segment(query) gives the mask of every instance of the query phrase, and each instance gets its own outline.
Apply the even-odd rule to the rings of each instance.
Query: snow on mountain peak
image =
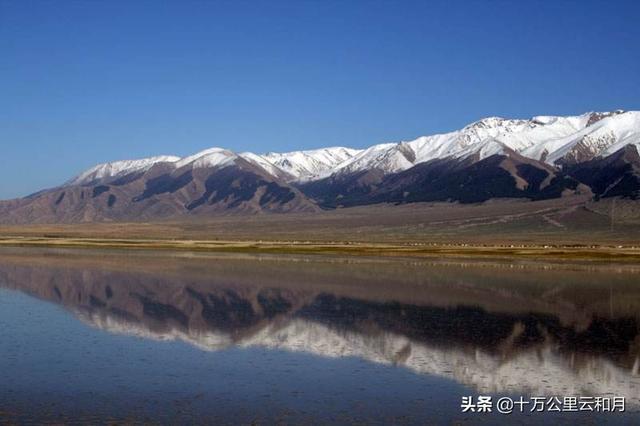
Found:
[[[221,167],[232,164],[238,156],[231,151],[223,148],[214,147],[184,158],[176,162],[176,167],[180,168],[190,164],[194,168]]]
[[[100,164],[85,171],[68,182],[67,185],[81,185],[90,183],[94,181],[108,179],[126,175],[126,174],[148,170],[154,165],[161,162],[172,163],[177,162],[181,158],[174,156],[158,156],[148,158],[132,160],[124,160]]]
[[[632,111],[630,112],[598,113],[590,113],[575,117],[558,118],[558,122],[563,121],[574,125],[574,131],[568,131],[557,137],[539,138],[534,145],[522,150],[521,154],[527,157],[545,161],[552,165],[562,161],[577,162],[586,161],[599,156],[608,155],[628,144],[635,144],[640,145],[640,112]]]
[[[232,164],[237,157],[237,155],[231,151],[221,148],[210,148],[188,157],[182,158],[175,156],[159,156],[141,159],[117,161],[101,164],[89,169],[67,182],[66,185],[81,185],[99,181],[104,181],[137,172],[143,172],[148,170],[154,165],[160,163],[167,163],[174,168],[180,168],[189,165],[193,168],[220,167]]]
[[[292,176],[297,180],[309,180],[321,176],[327,172],[336,168],[341,164],[357,155],[361,150],[342,147],[330,147],[312,150],[298,151],[283,153],[275,153],[271,152],[261,156],[267,161]]]
[[[253,164],[273,176],[289,181],[307,181],[320,179],[335,174],[343,174],[375,169],[388,173],[403,171],[417,164],[437,159],[474,157],[480,159],[495,154],[500,154],[509,149],[531,159],[544,161],[552,165],[567,161],[579,162],[603,155],[608,155],[628,144],[640,145],[640,112],[616,110],[612,112],[590,112],[576,116],[534,116],[530,120],[487,117],[452,132],[420,137],[410,141],[378,144],[362,150],[342,147],[335,147],[280,153],[271,152],[261,155],[248,152],[237,154],[224,148],[212,148],[184,158],[164,156],[102,164],[88,170],[72,180],[67,184],[84,184],[148,169],[159,161],[169,163],[174,167],[211,168],[224,167],[234,164],[239,157]]]
[[[552,124],[557,121],[558,117],[552,116],[536,116],[531,119],[531,122],[534,124],[543,125],[547,125]]]
[[[504,126],[505,122],[511,121],[501,117],[493,116],[491,117],[487,117],[474,122],[466,126],[465,125],[465,129],[472,128],[492,128]]]

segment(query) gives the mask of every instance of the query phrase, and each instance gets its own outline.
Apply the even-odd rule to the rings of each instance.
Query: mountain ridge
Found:
[[[611,154],[628,143],[640,145],[640,111],[626,111],[619,110],[611,112],[590,112],[577,116],[536,116],[528,120],[497,117],[488,117],[472,123],[456,131],[420,137],[410,141],[377,144],[364,149],[356,149],[338,146],[280,153],[269,152],[265,154],[246,152],[236,154],[223,148],[210,148],[190,156],[182,158],[175,156],[159,156],[133,160],[122,160],[99,164],[70,180],[73,184],[88,183],[85,177],[95,170],[103,170],[102,178],[109,178],[130,171],[136,171],[159,162],[166,162],[180,167],[191,162],[198,162],[202,165],[218,165],[228,157],[239,157],[255,163],[273,173],[277,170],[291,181],[305,181],[321,179],[333,173],[353,172],[371,168],[380,168],[386,173],[401,171],[430,160],[450,157],[465,158],[480,152],[481,159],[500,152],[500,144],[529,158],[554,164],[565,155],[575,155],[578,148],[591,150],[590,159],[597,155]],[[104,172],[114,169],[113,176]]]
[[[147,221],[190,215],[204,217],[208,215],[304,212],[381,203],[446,202],[477,203],[496,198],[525,198],[537,200],[587,194],[595,199],[617,197],[640,198],[640,111],[618,112],[587,113],[577,116],[537,116],[527,120],[490,117],[476,121],[456,131],[422,137],[409,141],[379,144],[363,149],[336,147],[278,153],[257,154],[249,152],[237,153],[224,148],[210,148],[183,158],[168,155],[98,164],[60,185],[17,200],[0,201],[0,223],[41,223],[142,220]]]

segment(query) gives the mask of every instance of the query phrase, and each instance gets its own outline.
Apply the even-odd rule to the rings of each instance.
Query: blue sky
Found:
[[[238,151],[284,151],[338,145],[360,147],[456,129],[487,115],[527,118],[539,114],[576,114],[591,110],[640,109],[640,1],[586,1],[336,1],[20,1],[0,0],[0,198],[12,198],[63,182],[76,173],[99,162],[164,154],[187,155],[215,145]]]

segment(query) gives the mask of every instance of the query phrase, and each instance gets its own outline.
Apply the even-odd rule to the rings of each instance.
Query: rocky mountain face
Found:
[[[211,163],[197,164],[202,158],[187,163],[160,161],[139,168],[122,170],[115,173],[102,173],[105,168],[87,173],[60,187],[38,193],[20,200],[0,203],[0,221],[11,223],[36,222],[40,223],[142,220],[153,220],[183,215],[204,216],[213,214],[303,211],[315,211],[320,209],[296,188],[278,177],[268,173],[262,168],[231,153],[222,152],[221,158],[216,158],[219,162],[228,161],[228,164]]]
[[[585,162],[572,165],[568,168],[567,173],[573,176],[591,187],[598,198],[603,197],[626,197],[637,199],[640,195],[640,154],[639,156],[637,145],[627,145],[608,157],[602,158],[595,158]]]
[[[637,198],[640,192],[640,161],[637,148],[640,144],[640,112],[615,111],[567,117],[539,116],[526,121],[491,117],[473,123],[460,130],[401,142],[380,144],[361,150],[338,147],[283,153],[256,154],[247,152],[238,154],[222,148],[213,148],[188,157],[163,156],[101,164],[84,172],[60,186],[20,199],[0,202],[0,223],[37,223],[149,220],[189,216],[204,217],[214,214],[312,212],[321,209],[381,203],[406,203],[428,201],[482,202],[494,198],[526,198],[534,200],[563,197],[574,194],[592,194],[594,198],[619,197]]]
[[[472,158],[458,159],[438,159],[419,164],[405,171],[387,175],[376,175],[371,172],[364,172],[343,176],[337,176],[310,183],[304,184],[301,188],[306,194],[312,196],[322,206],[329,207],[350,206],[381,203],[403,203],[435,201],[457,201],[465,203],[481,202],[494,198],[528,198],[533,200],[555,198],[571,194],[590,193],[590,188],[574,178],[544,163],[526,158],[514,152],[506,150],[503,154],[495,154],[476,162]]]

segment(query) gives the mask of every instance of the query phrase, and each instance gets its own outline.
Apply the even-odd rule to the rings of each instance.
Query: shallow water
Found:
[[[634,424],[640,422],[640,273],[631,266],[516,263],[427,262],[398,260],[200,255],[137,252],[22,249],[1,249],[0,258],[0,422],[131,423],[376,423],[380,424],[501,423],[581,422]],[[493,402],[502,397],[624,397],[626,413],[530,412],[529,406],[510,414],[461,412],[462,396],[491,396]]]

